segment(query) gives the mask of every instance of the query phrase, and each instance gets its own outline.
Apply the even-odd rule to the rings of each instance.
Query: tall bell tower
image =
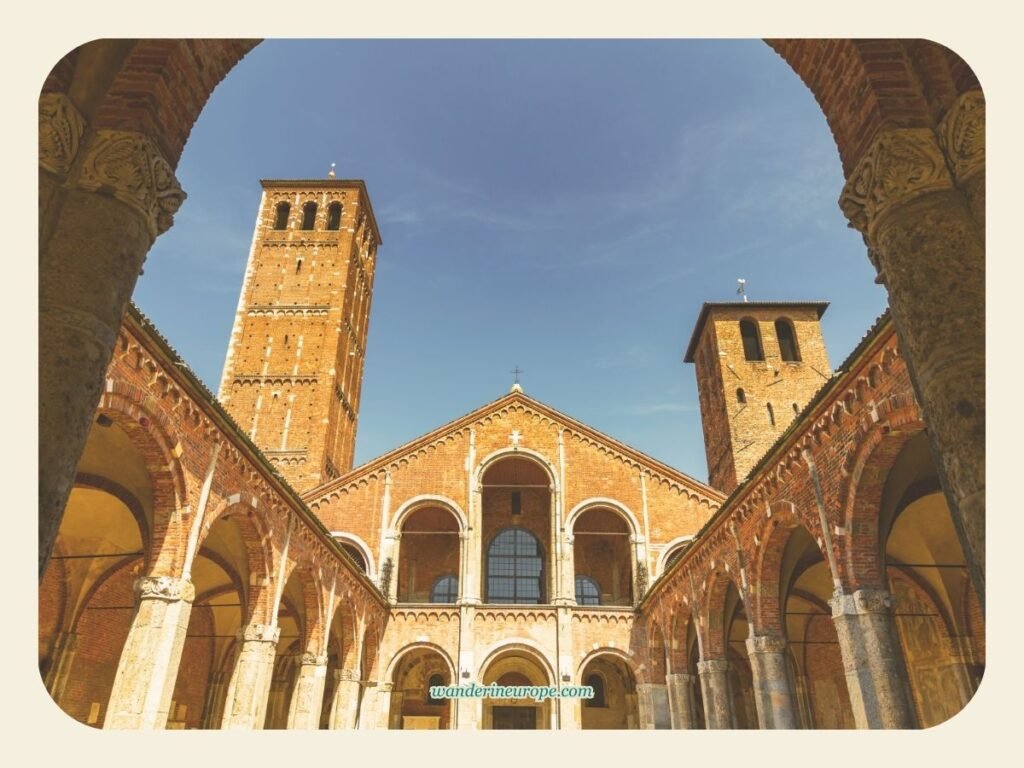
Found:
[[[218,397],[230,414],[296,490],[303,492],[348,471],[352,466],[377,249],[381,240],[364,181],[336,179],[333,168],[326,180],[261,180],[263,192]]]
[[[736,488],[832,374],[819,322],[829,303],[825,302],[704,302],[684,357],[684,362],[695,363],[710,485],[728,494]]]

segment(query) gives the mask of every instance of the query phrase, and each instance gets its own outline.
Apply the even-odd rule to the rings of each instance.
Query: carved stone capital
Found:
[[[857,590],[853,596],[858,613],[887,613],[893,610],[895,603],[894,597],[891,593],[881,590]]]
[[[69,171],[80,148],[80,143],[85,127],[85,121],[71,100],[63,93],[45,93],[39,99],[39,164],[43,169],[62,176]]]
[[[671,673],[666,676],[666,681],[669,683],[677,682],[686,685],[690,685],[694,683],[697,677],[688,673]]]
[[[385,682],[380,684],[378,689],[380,693],[390,694],[394,688],[394,683],[390,682]]]
[[[307,651],[302,654],[301,659],[301,665],[305,666],[309,665],[314,666],[326,666],[328,660],[326,655],[319,655]]]
[[[134,587],[137,599],[142,600],[158,599],[169,602],[184,601],[190,603],[195,600],[195,588],[191,581],[165,576],[146,576],[136,580]]]
[[[141,215],[153,240],[173,224],[173,216],[187,196],[181,188],[169,163],[164,159],[150,139],[139,133],[104,129],[98,131],[87,147],[76,182],[77,186],[82,189],[112,196],[137,210]]]
[[[245,642],[260,642],[277,643],[280,636],[280,628],[277,626],[261,624],[251,624],[244,627],[240,633],[240,638]]]
[[[971,90],[960,95],[948,111],[939,126],[939,143],[947,159],[954,176],[958,183],[963,183],[985,168],[985,102],[981,90]]]
[[[880,220],[891,210],[925,193],[953,189],[953,183],[942,151],[931,129],[910,129],[892,129],[880,131],[873,144],[851,173],[839,200],[839,205],[852,227],[872,238]]]
[[[348,668],[344,668],[338,671],[338,677],[339,681],[353,681],[357,679],[355,674],[353,670]]]
[[[756,636],[747,638],[746,643],[748,654],[776,654],[783,653],[787,646],[785,638],[778,636],[767,636]]]
[[[730,663],[724,659],[708,659],[710,660],[701,661],[697,663],[698,674],[703,675],[718,672],[727,673],[730,669]]]
[[[833,617],[844,615],[850,615],[874,613],[890,613],[894,605],[894,598],[890,593],[882,590],[874,590],[866,589],[857,591],[851,595],[836,593],[830,601]]]

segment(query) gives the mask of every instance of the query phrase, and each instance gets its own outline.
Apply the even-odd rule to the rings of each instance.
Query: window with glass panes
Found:
[[[508,528],[495,535],[488,549],[487,566],[487,601],[493,603],[539,604],[543,602],[543,558],[538,539],[527,530],[519,528]]]

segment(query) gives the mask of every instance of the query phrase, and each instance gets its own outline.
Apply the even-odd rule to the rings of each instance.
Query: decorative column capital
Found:
[[[272,625],[260,624],[251,624],[244,627],[239,634],[240,638],[243,642],[264,642],[276,644],[280,637],[280,627]]]
[[[326,666],[329,658],[323,654],[317,654],[307,651],[302,654],[300,663],[304,666]]]
[[[393,691],[394,687],[394,682],[385,682],[378,685],[378,689],[380,693],[385,693],[389,694]]]
[[[872,240],[880,222],[888,212],[924,194],[953,189],[953,183],[944,155],[932,130],[924,128],[884,129],[877,134],[874,142],[851,173],[840,197],[839,205],[853,227]]]
[[[87,146],[74,184],[81,189],[114,197],[140,213],[153,239],[173,225],[173,216],[187,196],[180,186],[170,165],[147,136],[134,132],[100,129]]]
[[[43,93],[39,100],[39,164],[45,170],[62,176],[68,173],[80,148],[81,139],[85,129],[85,121],[69,97],[61,93]]]
[[[867,614],[876,613],[891,613],[895,604],[894,598],[892,594],[883,590],[864,589],[857,591],[850,595],[837,593],[829,602],[832,608],[832,616]]]
[[[685,685],[690,685],[695,682],[696,676],[687,672],[685,673],[672,673],[667,675],[666,678],[667,682],[679,682]]]
[[[710,659],[698,662],[697,666],[699,675],[709,674],[715,672],[727,673],[731,667],[730,663],[725,659]]]
[[[787,644],[784,637],[771,635],[747,637],[746,644],[748,654],[777,654],[782,653],[786,650]]]
[[[136,599],[140,601],[154,599],[170,602],[184,601],[192,604],[195,598],[195,587],[189,580],[165,576],[146,576],[136,580],[134,584]]]
[[[938,134],[940,145],[957,182],[963,183],[985,168],[985,101],[981,90],[972,90],[961,94],[948,111],[939,125]]]

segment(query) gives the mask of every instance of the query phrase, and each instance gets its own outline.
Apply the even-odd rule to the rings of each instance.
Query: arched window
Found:
[[[433,687],[446,687],[445,677],[440,674],[432,674],[428,681],[426,702],[429,704],[444,704],[446,699],[433,697],[430,692]]]
[[[799,409],[797,404],[793,403],[792,405],[793,409],[795,415],[799,415]]]
[[[781,358],[783,361],[794,362],[800,361],[799,351],[797,345],[795,331],[789,320],[785,318],[780,318],[775,321],[775,328],[780,350]]]
[[[430,603],[455,603],[458,597],[458,580],[455,575],[449,574],[440,577],[435,581],[431,590]]]
[[[764,361],[764,355],[759,332],[756,322],[751,319],[747,318],[740,321],[740,330],[744,351],[745,359],[749,361]]]
[[[596,707],[603,708],[607,707],[604,680],[600,675],[595,673],[587,676],[583,684],[593,689],[593,696],[589,699],[584,699],[584,706],[593,708]]]
[[[327,230],[339,230],[340,228],[342,209],[342,204],[339,202],[331,202],[328,207],[327,225],[326,226]]]
[[[738,403],[744,404],[747,402],[745,393],[742,387],[736,390],[736,398]]]
[[[692,542],[686,541],[676,546],[668,555],[665,560],[663,572],[667,571],[679,560],[689,547]]]
[[[275,211],[274,230],[283,230],[287,228],[288,220],[290,213],[290,204],[286,202],[280,202],[276,207]]]
[[[314,202],[306,202],[303,207],[302,230],[310,230],[314,229],[317,208],[317,204]]]
[[[767,410],[768,416],[771,426],[775,426],[776,422],[775,421],[774,411],[771,403],[767,403]]]
[[[538,540],[531,532],[521,528],[508,528],[497,534],[488,548],[487,563],[487,601],[493,603],[541,604],[544,598],[543,579],[543,556]]]
[[[600,605],[600,590],[596,581],[590,577],[584,576],[576,576],[575,581],[575,596],[578,605]]]

